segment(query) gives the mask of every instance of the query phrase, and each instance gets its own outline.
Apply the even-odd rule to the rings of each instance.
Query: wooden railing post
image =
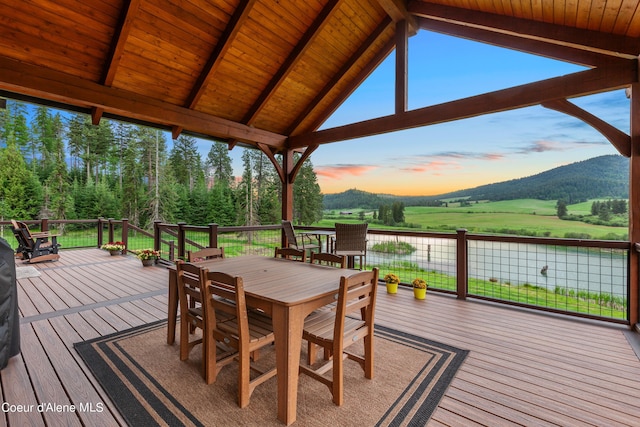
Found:
[[[49,231],[48,220],[48,218],[42,218],[41,221],[40,231],[42,232],[46,232]]]
[[[466,239],[467,229],[458,229],[457,232],[456,266],[457,278],[457,299],[466,299],[468,287],[468,266],[467,237]]]
[[[108,235],[109,243],[115,242],[114,238],[113,219],[114,218],[109,218],[108,223]]]
[[[161,247],[161,234],[160,225],[161,221],[157,220],[153,222],[154,238],[154,250],[159,251],[160,251]]]
[[[186,244],[185,239],[186,232],[185,231],[185,227],[186,223],[184,222],[180,222],[176,225],[178,225],[178,257],[183,260],[186,252],[185,248]]]
[[[170,242],[169,240],[169,259],[170,261],[174,261],[175,259],[175,241],[171,240]]]
[[[212,224],[209,224],[209,247],[216,248],[218,247],[218,225],[214,223],[210,223]]]
[[[120,240],[124,243],[125,247],[125,251],[128,251],[128,228],[129,230],[128,223],[128,219],[123,217],[122,222],[122,240]]]
[[[103,226],[104,218],[100,217],[97,222],[97,227],[98,225],[97,232],[97,245],[99,249],[104,243],[103,234]]]

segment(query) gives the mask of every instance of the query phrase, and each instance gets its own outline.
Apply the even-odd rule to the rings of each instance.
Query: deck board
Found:
[[[640,363],[625,335],[626,327],[583,319],[574,319],[473,300],[462,301],[450,296],[429,292],[426,301],[415,300],[410,290],[401,288],[396,296],[387,294],[380,286],[376,308],[376,323],[470,350],[469,355],[432,417],[429,426],[502,426],[601,425],[633,426],[640,417]],[[111,257],[101,250],[65,250],[58,262],[35,264],[42,276],[18,280],[21,321],[22,354],[11,359],[7,368],[0,372],[0,395],[4,402],[36,405],[40,402],[105,404],[105,410],[100,413],[8,413],[0,415],[0,427],[16,425],[50,426],[55,425],[127,425],[72,348],[74,343],[166,318],[168,272],[161,268],[143,268],[134,256]]]

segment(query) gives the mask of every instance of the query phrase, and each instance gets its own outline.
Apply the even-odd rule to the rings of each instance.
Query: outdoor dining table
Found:
[[[278,419],[288,426],[296,420],[298,378],[303,325],[305,317],[314,310],[336,300],[341,276],[356,273],[357,270],[342,269],[262,256],[243,256],[203,261],[196,263],[213,271],[219,271],[243,278],[246,299],[249,306],[261,309],[272,317],[275,339],[277,382]],[[178,305],[177,277],[175,268],[169,268],[168,329],[167,343],[172,344],[175,340],[175,333]]]
[[[331,252],[331,237],[335,236],[335,230],[302,230],[298,233],[302,235],[314,236],[318,240],[318,244],[321,249],[322,245],[322,238],[324,235],[326,242],[326,252]]]

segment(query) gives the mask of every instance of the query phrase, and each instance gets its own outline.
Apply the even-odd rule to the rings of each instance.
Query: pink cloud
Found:
[[[317,175],[322,176],[326,178],[333,179],[342,179],[346,175],[359,176],[364,174],[370,171],[378,168],[377,166],[369,165],[341,164],[343,165],[327,166],[316,166],[314,169]]]
[[[462,167],[457,163],[453,162],[439,161],[432,161],[427,163],[420,163],[402,168],[400,169],[407,172],[416,173],[431,172],[449,170],[458,170]]]

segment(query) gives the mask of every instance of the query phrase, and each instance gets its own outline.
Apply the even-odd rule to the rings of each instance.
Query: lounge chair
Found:
[[[57,243],[57,235],[53,235],[47,232],[31,233],[26,223],[18,221],[12,219],[13,232],[19,244],[16,253],[21,255],[24,262],[35,263],[45,261],[55,261],[60,258],[58,251],[60,244]]]

